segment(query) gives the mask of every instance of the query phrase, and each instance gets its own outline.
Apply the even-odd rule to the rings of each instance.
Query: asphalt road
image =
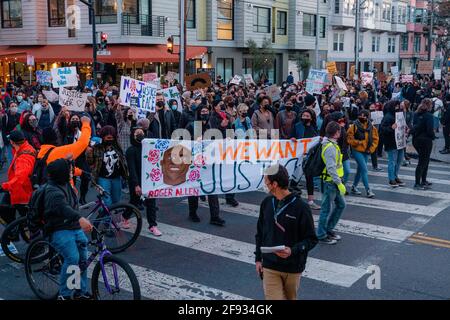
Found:
[[[347,207],[338,226],[338,232],[343,238],[336,246],[319,245],[311,251],[306,270],[301,281],[299,299],[450,299],[450,289],[449,265],[450,257],[450,164],[433,162],[430,166],[429,179],[433,184],[431,191],[413,191],[415,160],[410,167],[401,167],[400,176],[407,184],[404,188],[391,189],[387,184],[387,163],[385,158],[379,160],[384,172],[369,171],[369,181],[376,195],[375,199],[368,199],[363,196],[347,196]],[[201,201],[199,212],[202,221],[196,224],[189,221],[186,199],[174,199],[159,201],[158,223],[163,235],[156,239],[144,228],[136,244],[119,255],[132,265],[139,279],[143,297],[151,299],[263,299],[262,283],[255,273],[254,262],[254,240],[259,204],[265,196],[261,191],[236,195],[240,205],[237,209],[221,203],[221,215],[226,221],[226,227],[218,227],[209,224],[209,211]],[[27,284],[22,266],[0,256],[0,299],[36,299]],[[0,174],[0,182],[5,180],[5,168]],[[96,194],[93,190],[88,198],[93,200]],[[378,269],[380,282],[375,281]],[[315,219],[319,212],[314,211]]]

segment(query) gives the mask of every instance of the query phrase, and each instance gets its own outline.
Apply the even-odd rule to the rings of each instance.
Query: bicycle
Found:
[[[113,253],[118,253],[123,251],[130,247],[137,240],[142,228],[142,217],[141,213],[137,208],[130,204],[124,203],[115,204],[108,208],[104,202],[103,198],[109,194],[100,186],[93,181],[92,183],[98,192],[97,200],[82,206],[78,209],[83,210],[93,207],[87,216],[88,220],[93,219],[98,230],[105,231],[107,248]],[[24,255],[27,247],[31,240],[43,234],[41,229],[36,232],[31,231],[26,217],[21,217],[6,226],[0,240],[2,249],[5,255],[14,262],[23,263],[25,257]],[[123,229],[121,225],[125,218],[134,226],[134,229]],[[95,239],[97,232],[93,232],[90,238]]]
[[[97,247],[91,254],[83,265],[79,265],[80,271],[88,270],[88,274],[90,274],[92,295],[95,300],[106,300],[110,298],[115,301],[119,294],[123,294],[124,300],[140,300],[141,296],[139,283],[133,270],[127,262],[113,255],[106,247],[104,241],[104,232],[98,230],[93,226],[97,233],[97,239],[89,241],[88,245]],[[24,263],[27,282],[34,293],[40,300],[53,300],[57,299],[59,291],[59,278],[63,262],[63,257],[52,247],[48,237],[40,237],[32,242],[27,249]],[[90,268],[91,263],[95,260],[98,255],[100,257],[94,267]],[[103,281],[103,286],[99,284]]]

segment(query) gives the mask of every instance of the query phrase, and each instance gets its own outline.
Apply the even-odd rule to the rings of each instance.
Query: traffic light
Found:
[[[107,40],[108,36],[107,33],[101,32],[101,39],[100,46],[101,50],[105,50],[107,46]]]
[[[169,36],[171,37],[168,37],[167,42],[167,51],[171,54],[173,54],[173,45],[174,43],[173,36]]]

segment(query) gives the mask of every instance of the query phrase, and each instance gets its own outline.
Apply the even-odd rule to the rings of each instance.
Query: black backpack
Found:
[[[322,176],[323,171],[325,167],[325,164],[322,158],[322,145],[320,141],[317,145],[310,149],[310,150],[304,157],[302,164],[303,174],[307,174],[309,176],[315,177]]]
[[[47,184],[45,184],[40,186],[33,192],[30,200],[28,206],[27,220],[29,228],[33,233],[39,230],[43,230],[45,223],[44,217],[45,205],[45,196],[46,192]]]
[[[51,152],[55,147],[51,147],[45,154],[42,158],[36,160],[35,164],[31,178],[31,182],[34,190],[38,189],[40,185],[42,185],[47,182],[47,160]]]

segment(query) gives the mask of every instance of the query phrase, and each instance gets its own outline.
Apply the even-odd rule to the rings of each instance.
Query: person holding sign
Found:
[[[288,188],[289,180],[289,175],[285,167],[276,165],[268,168],[264,176],[264,186],[270,195],[262,201],[257,225],[255,259],[257,273],[263,281],[264,294],[267,300],[296,300],[300,282],[301,275],[305,268],[309,251],[315,247],[318,241],[315,234],[313,218],[309,207],[298,194],[290,192]],[[264,247],[274,248],[272,252],[263,251]]]

